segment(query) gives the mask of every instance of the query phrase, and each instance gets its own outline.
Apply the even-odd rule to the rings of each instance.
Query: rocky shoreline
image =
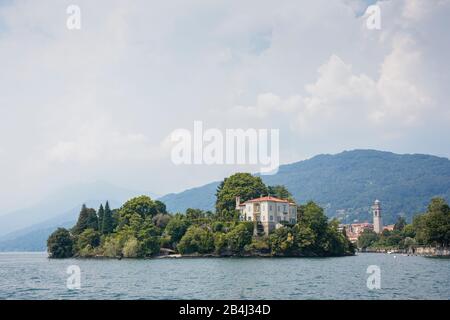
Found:
[[[338,257],[355,256],[350,254],[342,255],[330,255],[332,256],[324,255],[275,255],[268,253],[258,253],[236,254],[213,254],[215,253],[201,254],[197,253],[189,254],[169,253],[171,254],[161,254],[150,257],[140,258],[129,258],[117,256],[118,257],[109,257],[100,255],[88,257],[80,257],[75,256],[74,258],[79,259],[104,259],[106,260],[111,259],[115,260],[130,259],[167,259],[180,259],[203,258],[317,258]]]
[[[400,249],[396,248],[390,249],[385,248],[381,249],[373,248],[368,248],[359,252],[367,253],[374,253],[397,254],[404,254],[412,256],[416,256],[439,257],[450,257],[450,247],[415,247],[417,248]]]

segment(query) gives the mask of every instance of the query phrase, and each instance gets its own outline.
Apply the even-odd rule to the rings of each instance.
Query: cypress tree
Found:
[[[91,219],[90,214],[90,210],[85,206],[87,205],[83,204],[76,224],[73,228],[71,232],[75,235],[81,234],[85,229],[87,229]]]
[[[102,204],[101,204],[99,209],[98,212],[98,229],[101,233],[102,232],[103,226],[104,209]]]
[[[108,201],[107,201],[105,205],[102,224],[102,230],[101,230],[103,234],[108,234],[112,232],[113,230],[113,223],[112,212],[110,209]]]
[[[95,209],[89,208],[88,209],[88,215],[87,224],[86,228],[88,228],[98,231],[98,218]]]
[[[85,204],[83,204],[80,212],[78,220],[76,224],[71,231],[74,235],[78,235],[82,233],[85,229],[91,228],[95,230],[98,230],[98,218],[95,210],[91,208],[87,208]]]

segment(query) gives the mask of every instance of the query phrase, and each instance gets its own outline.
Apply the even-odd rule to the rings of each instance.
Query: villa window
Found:
[[[273,221],[273,216],[271,215],[270,217],[270,221]]]

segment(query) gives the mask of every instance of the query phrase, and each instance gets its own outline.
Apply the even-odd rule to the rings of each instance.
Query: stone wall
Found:
[[[401,254],[405,254],[423,256],[437,256],[450,257],[450,247],[427,247],[418,247],[406,249],[379,249],[367,248],[366,250],[362,250],[362,252],[373,253],[384,253]]]
[[[448,247],[418,247],[413,249],[409,249],[407,253],[411,254],[427,256],[450,256],[450,248]]]

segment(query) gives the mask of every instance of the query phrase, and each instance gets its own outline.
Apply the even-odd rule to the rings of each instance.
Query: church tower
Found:
[[[373,207],[372,205],[373,218],[373,222],[374,232],[378,233],[378,234],[382,232],[383,231],[383,227],[381,213],[381,207],[380,202],[379,200],[375,200]]]

